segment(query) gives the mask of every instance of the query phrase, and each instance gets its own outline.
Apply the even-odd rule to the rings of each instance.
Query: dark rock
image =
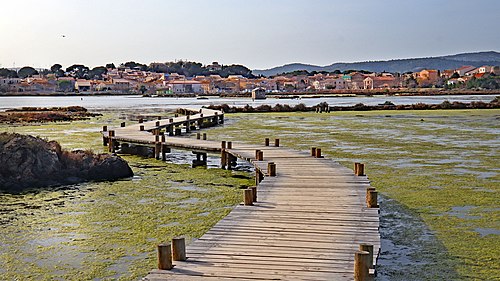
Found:
[[[58,143],[53,141],[49,142],[40,138],[18,134],[0,133],[0,190],[15,192],[19,192],[26,188],[40,187],[58,185],[73,184],[86,181],[99,180],[115,180],[121,178],[134,176],[126,161],[116,155],[104,154],[95,154],[89,151],[78,150],[76,151],[64,151]]]

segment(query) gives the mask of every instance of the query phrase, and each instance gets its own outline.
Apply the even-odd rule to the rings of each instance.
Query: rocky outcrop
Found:
[[[58,142],[53,141],[49,141],[36,137],[17,134],[0,133],[0,190],[12,192],[18,192],[27,188],[57,185],[72,184],[87,181],[114,180],[126,177],[131,177],[133,173],[126,161],[117,155],[105,154],[95,154],[90,151],[76,150],[78,151],[67,151],[62,149]]]

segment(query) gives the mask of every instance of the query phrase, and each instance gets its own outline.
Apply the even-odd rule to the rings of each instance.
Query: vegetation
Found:
[[[56,122],[88,119],[99,115],[99,114],[88,112],[87,109],[79,106],[72,106],[68,107],[39,108],[35,107],[25,107],[18,109],[11,109],[4,112],[0,112],[0,123],[7,123],[11,124],[16,123],[35,123]]]
[[[386,247],[382,249],[380,275],[388,280],[496,280],[500,271],[500,211],[497,206],[500,201],[498,148],[500,138],[498,120],[500,109],[485,110],[361,112],[337,112],[329,114],[301,113],[235,114],[227,115],[229,121],[224,128],[212,129],[207,133],[215,139],[242,140],[261,144],[264,138],[280,138],[284,146],[306,151],[313,147],[321,147],[328,156],[351,168],[354,161],[367,163],[367,172],[371,182],[382,194],[382,234]]]
[[[36,70],[32,67],[27,66],[25,67],[21,67],[23,68],[19,69],[18,74],[19,78],[25,78],[33,76],[38,74],[38,71]]]
[[[489,77],[477,79],[475,78],[472,79],[467,82],[466,87],[469,89],[486,89],[493,90],[500,89],[500,77],[494,76],[489,76]]]

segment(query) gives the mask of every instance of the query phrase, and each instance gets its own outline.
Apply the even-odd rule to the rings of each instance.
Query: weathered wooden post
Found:
[[[207,140],[207,134],[205,133],[204,132],[202,136],[203,140]]]
[[[169,123],[173,123],[174,121],[174,119],[173,118],[169,118]]]
[[[363,251],[358,251],[355,253],[354,268],[354,280],[357,281],[367,281],[369,276],[369,266],[368,262],[369,256],[369,252]]]
[[[178,238],[172,238],[172,260],[177,261],[185,261],[186,259],[186,255],[185,238],[176,237]]]
[[[258,185],[259,185],[261,181],[262,181],[264,177],[263,173],[259,170],[256,169],[255,174],[255,184]]]
[[[182,134],[182,130],[179,126],[179,128],[175,128],[175,135],[177,135],[177,136]]]
[[[252,189],[248,189],[250,188],[244,190],[244,205],[249,206],[253,205],[253,194]]]
[[[268,165],[268,172],[269,176],[276,176],[276,164],[273,162],[269,162]]]
[[[316,148],[316,158],[323,158],[322,154],[321,154],[322,152],[321,148]]]
[[[159,116],[158,115],[157,120],[162,120],[162,118],[163,117]]]
[[[226,168],[227,159],[227,155],[225,150],[226,148],[226,141],[221,141],[221,168],[224,169]]]
[[[143,123],[144,119],[143,121],[143,118],[140,118],[138,122],[141,123]]]
[[[275,147],[279,147],[280,145],[280,139],[275,139]]]
[[[161,147],[162,161],[166,161],[167,160],[166,155],[166,154],[170,152],[170,149],[168,148],[166,144],[162,143]]]
[[[115,151],[115,142],[113,138],[115,135],[115,131],[113,130],[109,130],[108,133],[108,151],[112,153],[116,152]]]
[[[140,125],[139,129],[140,127],[140,131],[144,131],[144,125]]]
[[[377,203],[378,192],[374,190],[370,190],[367,195],[368,195],[367,202],[367,207],[370,208],[378,208],[378,201]]]
[[[159,127],[160,125],[160,121],[156,121],[155,124],[156,127]]]
[[[108,137],[106,137],[103,133],[103,146],[107,146],[108,144]],[[107,130],[107,126],[103,126],[103,130],[101,131],[106,132]]]
[[[196,135],[197,140],[198,139],[201,139],[201,134],[199,131]]]
[[[227,144],[227,149],[232,149],[232,141],[228,141]]]
[[[178,118],[176,117],[179,117],[178,113],[176,113],[175,112],[174,117]]]
[[[125,127],[126,123],[125,122],[121,122],[120,126],[123,127]]]
[[[159,244],[158,247],[158,269],[163,270],[169,270],[173,268],[172,261],[172,257],[171,248],[170,244],[169,244],[163,243],[165,244]]]
[[[155,159],[159,160],[160,159],[161,149],[161,143],[157,141],[155,143],[155,150],[154,148],[155,154]]]
[[[372,190],[373,191],[377,190],[373,187],[370,187],[366,188],[366,201],[367,205],[369,201],[369,194]]]
[[[263,160],[259,160],[259,154],[261,150],[255,150],[255,158],[257,161],[261,161]]]
[[[372,244],[364,243],[363,243],[359,245],[359,249],[360,251],[364,251],[369,253],[368,262],[369,268],[373,268],[373,264],[374,248]]]
[[[265,146],[269,146],[269,138],[265,138]]]
[[[257,186],[252,186],[250,187],[249,187],[252,191],[253,198],[253,202],[257,202]]]
[[[160,140],[160,136],[155,134],[155,142],[159,142]]]
[[[316,157],[316,147],[312,147],[311,150],[311,155],[312,157]]]
[[[364,173],[364,164],[356,162],[355,164],[354,171],[356,176],[362,176],[366,175]]]
[[[166,140],[166,137],[163,133],[161,136],[161,141],[163,144]]]

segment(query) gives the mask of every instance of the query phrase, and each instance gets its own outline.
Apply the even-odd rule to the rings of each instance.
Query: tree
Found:
[[[62,65],[58,64],[54,64],[50,69],[52,73],[57,73],[62,67]]]
[[[18,75],[16,71],[4,68],[0,68],[0,77],[11,78],[18,78]]]
[[[113,64],[115,63],[109,63],[104,66],[108,69],[116,69],[115,65]]]
[[[74,64],[66,69],[66,72],[70,74],[70,76],[81,79],[87,79],[88,77],[89,68],[87,66],[76,64]]]
[[[70,92],[74,90],[73,83],[71,81],[65,80],[61,80],[57,82],[58,90],[64,92]]]
[[[38,74],[38,71],[32,67],[26,66],[22,68],[18,71],[18,74],[19,78],[24,78],[33,76]]]
[[[461,76],[456,72],[454,73],[453,74],[450,78],[455,79],[455,78],[459,78]]]
[[[91,79],[102,80],[104,75],[107,73],[107,68],[102,66],[99,66],[94,68],[88,72],[88,78]]]
[[[141,94],[145,95],[144,94],[147,90],[146,86],[145,85],[141,85],[139,90],[141,93]]]

